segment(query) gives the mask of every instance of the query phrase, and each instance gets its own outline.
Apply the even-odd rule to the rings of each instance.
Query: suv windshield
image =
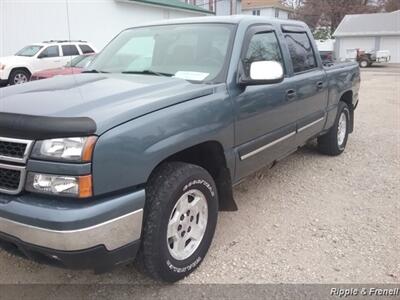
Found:
[[[22,49],[15,54],[17,56],[21,56],[32,57],[37,54],[39,50],[43,48],[42,46],[34,45],[29,45],[31,46],[27,46]]]
[[[193,81],[202,82],[206,81],[221,82],[225,81],[228,57],[233,38],[234,25],[228,24],[180,24],[135,28],[124,31],[113,40],[96,58],[90,66],[92,71],[112,73],[139,74],[161,76],[173,76]]]

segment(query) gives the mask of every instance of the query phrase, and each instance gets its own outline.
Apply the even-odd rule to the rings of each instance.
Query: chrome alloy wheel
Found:
[[[24,83],[28,81],[28,79],[26,75],[22,73],[17,73],[14,78],[13,83],[16,84],[20,84]]]
[[[178,200],[173,209],[169,220],[167,232],[167,242],[170,255],[177,260],[184,260],[190,257],[198,248],[204,236],[207,227],[208,217],[208,206],[206,198],[202,192],[196,189],[192,189],[183,194]]]
[[[347,132],[347,118],[345,112],[342,112],[340,116],[338,124],[337,137],[338,146],[341,147],[343,144],[344,143]]]

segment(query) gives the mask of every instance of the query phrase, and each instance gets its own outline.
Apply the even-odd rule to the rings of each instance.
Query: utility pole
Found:
[[[237,5],[236,0],[231,0],[230,2],[231,6],[230,4],[231,8],[230,6],[231,10],[230,8],[231,15],[233,15],[237,13],[237,9],[236,11]]]

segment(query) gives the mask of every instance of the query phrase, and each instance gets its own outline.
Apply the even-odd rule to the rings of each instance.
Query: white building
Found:
[[[26,45],[47,40],[84,40],[88,41],[100,50],[115,36],[123,29],[142,23],[163,19],[188,17],[208,15],[212,13],[197,6],[183,3],[177,0],[84,0],[0,0],[0,57],[13,54]]]
[[[281,0],[242,0],[242,13],[245,14],[260,16],[272,18],[286,19],[290,19],[290,13],[294,11],[289,7],[282,4]]]
[[[338,59],[345,59],[349,51],[356,49],[360,49],[365,51],[376,50],[389,50],[391,55],[391,63],[400,63],[400,10],[395,12],[387,13],[364,14],[358,15],[346,15],[336,30],[333,35],[335,38],[335,54]]]

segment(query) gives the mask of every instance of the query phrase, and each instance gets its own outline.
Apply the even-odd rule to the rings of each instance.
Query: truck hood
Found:
[[[92,119],[96,124],[96,133],[100,134],[115,126],[154,111],[188,100],[212,94],[214,89],[212,85],[207,84],[194,84],[182,79],[144,75],[112,74],[94,74],[84,73],[82,74],[61,76],[0,89],[0,113],[61,118],[79,118],[84,117]]]

